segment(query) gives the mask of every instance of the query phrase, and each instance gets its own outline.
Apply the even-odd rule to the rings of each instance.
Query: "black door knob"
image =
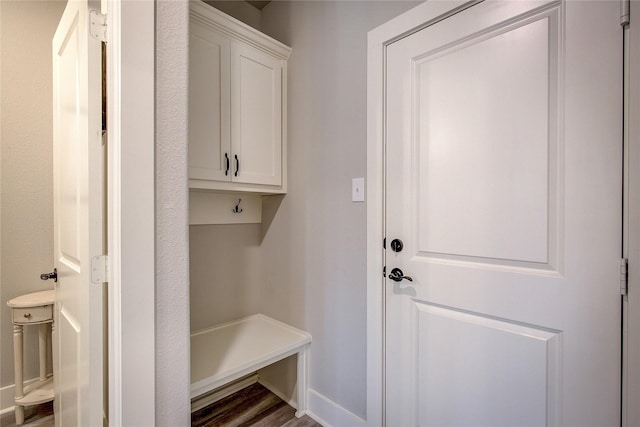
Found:
[[[402,251],[403,247],[403,242],[399,239],[393,239],[390,246],[391,246],[392,251],[397,252],[398,252]]]
[[[57,268],[54,268],[53,272],[49,273],[44,273],[40,275],[40,279],[42,280],[46,280],[53,279],[54,282],[57,282]]]
[[[390,273],[388,277],[392,280],[398,282],[399,282],[403,280],[413,281],[413,279],[412,278],[408,276],[404,276],[404,275],[402,270],[398,268],[393,268]]]

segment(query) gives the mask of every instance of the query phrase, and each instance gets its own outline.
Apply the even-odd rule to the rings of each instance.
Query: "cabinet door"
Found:
[[[231,176],[230,127],[230,40],[225,36],[193,20],[190,23],[189,56],[189,144],[188,150],[189,178],[194,179],[229,181]]]
[[[231,81],[232,111],[232,178],[233,182],[278,186],[282,184],[282,82],[283,66],[282,61],[267,54],[249,45],[233,42],[232,47],[232,77]]]

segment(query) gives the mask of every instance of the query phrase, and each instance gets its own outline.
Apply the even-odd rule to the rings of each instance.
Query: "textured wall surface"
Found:
[[[161,1],[156,4],[156,240],[156,426],[185,426],[190,424],[189,311],[188,242],[187,157],[187,42],[188,4],[186,0],[176,1]]]
[[[12,330],[9,310],[6,301],[19,295],[53,288],[50,282],[42,282],[39,278],[40,273],[52,271],[53,265],[53,201],[52,138],[52,68],[51,41],[66,2],[62,1],[13,1],[1,0],[0,5],[0,214],[1,257],[0,272],[0,387],[14,384]],[[25,360],[25,378],[37,378],[37,328],[25,328],[25,347],[30,349]]]

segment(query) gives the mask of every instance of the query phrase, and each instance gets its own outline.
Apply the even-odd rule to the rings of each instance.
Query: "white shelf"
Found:
[[[191,333],[191,395],[192,399],[294,354],[304,352],[311,341],[311,337],[308,333],[263,315],[260,314]],[[304,382],[305,378],[298,378],[299,383]],[[299,371],[299,376],[304,373]]]
[[[43,381],[36,381],[24,387],[24,397],[15,400],[16,404],[27,406],[39,404],[54,400],[54,387],[53,378],[52,376]]]

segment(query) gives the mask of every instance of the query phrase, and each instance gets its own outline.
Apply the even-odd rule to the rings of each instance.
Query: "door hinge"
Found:
[[[108,138],[107,130],[102,130],[101,129],[100,134],[101,145],[104,146],[106,145]]]
[[[108,255],[99,255],[101,256],[96,256],[91,259],[91,282],[97,284],[101,284],[109,281],[108,259]]]
[[[90,32],[91,36],[98,40],[102,42],[107,42],[107,24],[106,15],[102,14],[96,10],[90,10]]]
[[[383,269],[383,277],[386,278],[386,266],[384,266]]]
[[[623,27],[630,24],[630,0],[620,0],[620,23]]]
[[[626,296],[628,291],[628,259],[622,258],[620,261],[620,293],[622,296]]]

